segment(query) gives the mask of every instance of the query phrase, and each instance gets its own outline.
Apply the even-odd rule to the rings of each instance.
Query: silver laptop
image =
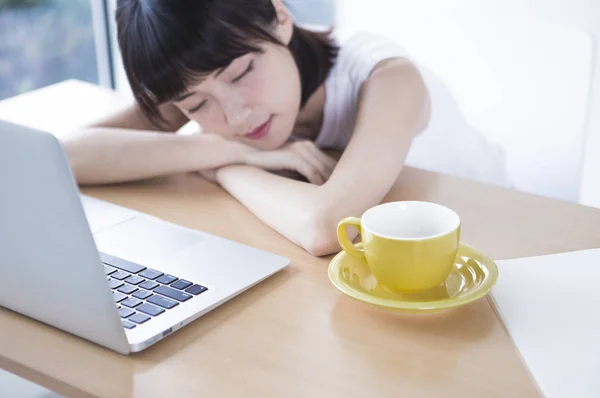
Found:
[[[252,286],[284,268],[290,263],[286,258],[199,231],[185,228],[133,210],[81,195],[59,141],[51,134],[0,121],[0,266],[2,277],[0,292],[0,305],[123,354],[141,351]]]

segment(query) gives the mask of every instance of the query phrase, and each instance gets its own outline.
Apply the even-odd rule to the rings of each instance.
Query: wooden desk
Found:
[[[9,311],[0,309],[0,367],[67,396],[146,397],[250,396],[255,397],[527,397],[541,395],[511,340],[486,298],[456,310],[430,316],[398,316],[355,301],[338,292],[327,279],[328,258],[314,258],[260,222],[240,204],[215,185],[193,175],[181,175],[149,182],[83,189],[84,193],[158,216],[170,221],[216,234],[286,256],[293,261],[290,267],[227,303],[144,352],[125,357]],[[520,193],[445,176],[407,168],[389,194],[385,201],[412,199],[434,201],[455,209],[463,218],[463,239],[496,259],[600,247],[600,210]]]

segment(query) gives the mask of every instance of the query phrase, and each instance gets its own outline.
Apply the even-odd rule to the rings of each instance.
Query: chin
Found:
[[[263,145],[263,149],[266,150],[275,150],[280,148],[288,142],[286,141],[281,142],[281,140],[273,140],[271,141],[266,141]]]
[[[245,143],[258,149],[265,150],[275,150],[281,147],[287,143],[289,139],[290,134],[289,136],[277,137],[265,137],[265,139],[256,141],[245,139]]]

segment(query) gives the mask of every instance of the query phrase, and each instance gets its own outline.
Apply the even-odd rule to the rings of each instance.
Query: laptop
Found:
[[[185,228],[140,212],[81,195],[60,142],[51,134],[0,120],[0,266],[3,280],[0,295],[1,306],[123,354],[144,350],[228,300],[286,267],[290,261],[286,258],[197,230]]]

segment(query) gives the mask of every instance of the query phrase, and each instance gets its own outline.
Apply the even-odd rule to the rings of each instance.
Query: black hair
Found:
[[[116,15],[119,44],[125,69],[132,91],[144,114],[155,124],[163,120],[158,110],[160,104],[173,100],[184,93],[185,89],[197,79],[208,75],[221,68],[225,68],[235,59],[250,52],[261,52],[259,44],[264,41],[283,45],[272,33],[272,28],[277,22],[277,14],[271,0],[118,0]],[[330,37],[330,32],[314,32],[294,25],[292,38],[288,46],[298,68],[301,80],[301,107],[325,80],[337,57],[338,49]]]

